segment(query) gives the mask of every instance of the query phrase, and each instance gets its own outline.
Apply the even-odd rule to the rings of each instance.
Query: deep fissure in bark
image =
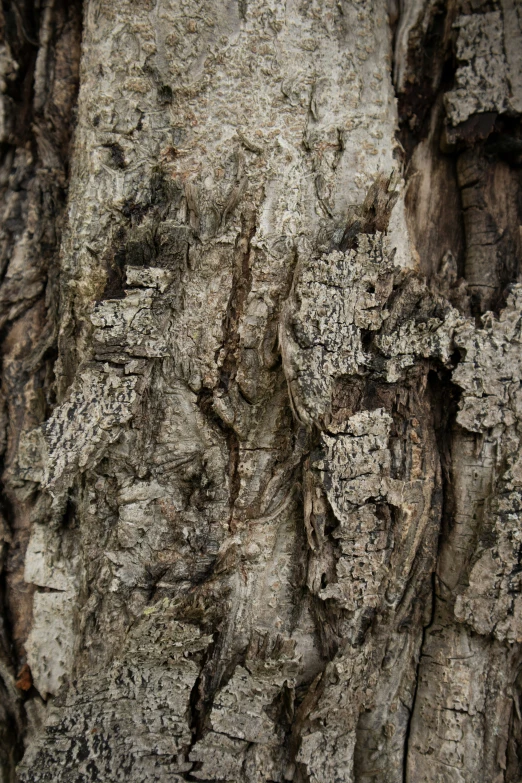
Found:
[[[4,81],[4,115],[1,143],[2,193],[4,204],[1,261],[2,287],[2,406],[7,412],[3,414],[2,503],[3,524],[2,623],[3,630],[2,675],[5,679],[0,752],[5,758],[2,768],[7,780],[15,780],[15,766],[23,754],[24,734],[27,725],[25,705],[38,698],[27,662],[24,639],[31,616],[32,588],[23,581],[25,551],[28,543],[27,522],[22,521],[38,498],[38,493],[28,492],[23,509],[13,492],[13,469],[21,429],[32,421],[36,425],[48,416],[53,403],[53,365],[56,355],[54,332],[57,319],[58,286],[56,264],[66,195],[69,164],[69,144],[74,123],[74,104],[77,91],[82,2],[57,2],[46,10],[31,2],[4,3],[0,15],[1,36],[6,47]],[[23,247],[24,265],[15,273],[9,268],[9,260]]]

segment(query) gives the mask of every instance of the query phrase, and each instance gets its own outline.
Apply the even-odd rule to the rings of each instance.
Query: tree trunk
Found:
[[[0,58],[2,411],[2,561],[0,647],[0,781],[34,783],[227,781],[231,783],[521,783],[522,774],[522,286],[519,281],[522,252],[522,6],[518,0],[133,0],[8,0],[3,3]]]

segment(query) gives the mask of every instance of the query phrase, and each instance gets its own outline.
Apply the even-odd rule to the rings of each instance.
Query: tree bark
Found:
[[[519,281],[522,250],[522,7],[517,0],[288,0],[120,0],[19,0],[3,4],[0,54],[2,417],[2,559],[0,649],[0,781],[38,783],[227,781],[231,783],[519,783],[522,779],[522,522],[522,285]]]

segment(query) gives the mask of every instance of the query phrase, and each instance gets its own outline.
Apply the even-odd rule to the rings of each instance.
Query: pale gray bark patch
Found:
[[[510,642],[520,642],[522,637],[520,583],[518,560],[520,534],[518,520],[520,489],[520,421],[522,413],[520,351],[520,306],[522,291],[519,286],[515,286],[498,320],[489,314],[483,317],[482,328],[471,334],[468,328],[460,334],[456,343],[464,353],[464,359],[452,376],[464,391],[456,421],[467,430],[482,434],[495,443],[496,449],[493,485],[486,502],[482,539],[474,555],[473,566],[469,575],[469,587],[456,599],[455,615],[483,635],[493,634],[500,640],[506,639]]]
[[[472,115],[491,111],[504,112],[510,107],[508,76],[503,37],[503,19],[499,10],[490,13],[461,16],[454,23],[458,30],[457,47],[457,56],[459,63],[455,77],[456,81],[455,88],[445,95],[447,115],[454,126],[469,119]]]
[[[27,753],[20,770],[20,780],[25,781],[75,781],[97,777],[113,780],[127,780],[130,773],[148,780],[184,780],[180,774],[192,768],[183,755],[191,740],[189,720],[191,692],[200,670],[199,660],[212,638],[201,636],[198,627],[175,620],[175,612],[167,600],[147,610],[139,625],[135,626],[107,669],[93,674],[87,673],[69,689],[65,698],[56,701],[49,708],[46,735]]]

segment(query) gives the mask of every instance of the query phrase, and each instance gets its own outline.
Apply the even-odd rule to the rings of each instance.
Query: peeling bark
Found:
[[[328,783],[519,783],[522,776],[521,693],[522,598],[520,585],[522,384],[521,180],[522,14],[519,3],[459,0],[252,2],[142,0],[27,3],[3,4],[0,53],[2,232],[0,236],[2,355],[2,517],[0,779],[8,782],[193,781]]]

